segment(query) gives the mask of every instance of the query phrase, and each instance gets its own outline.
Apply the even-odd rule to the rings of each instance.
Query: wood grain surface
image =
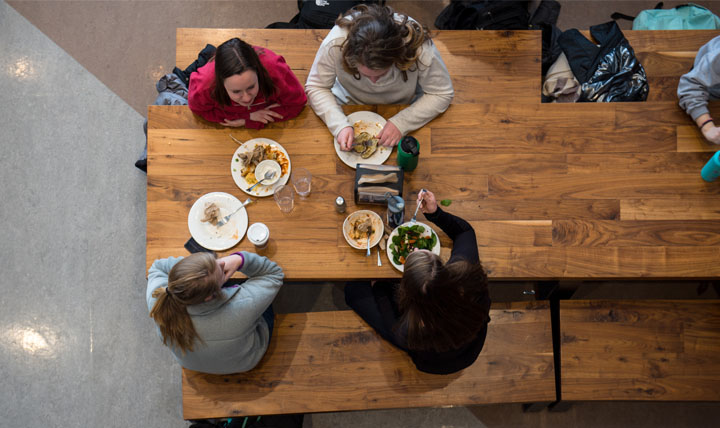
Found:
[[[446,112],[413,134],[421,143],[419,168],[405,176],[406,216],[413,212],[418,189],[429,188],[441,199],[453,200],[447,210],[468,220],[475,227],[481,259],[492,279],[712,278],[720,275],[718,231],[720,184],[703,182],[699,172],[716,147],[705,142],[688,116],[678,107],[674,89],[681,74],[691,66],[696,50],[717,34],[712,31],[682,31],[624,32],[641,60],[645,61],[650,83],[650,101],[633,103],[540,104],[540,33],[529,31],[438,31],[434,39],[450,71],[458,94]],[[294,167],[306,167],[313,175],[313,191],[307,200],[298,200],[291,214],[282,215],[271,198],[264,198],[249,208],[250,222],[263,221],[270,227],[272,238],[265,254],[281,264],[288,280],[328,280],[394,278],[399,276],[383,255],[383,267],[376,267],[376,256],[368,258],[345,243],[340,228],[345,215],[335,213],[332,204],[338,194],[348,201],[348,213],[363,207],[385,213],[381,206],[355,206],[352,195],[354,171],[340,162],[333,149],[331,134],[308,106],[296,119],[271,125],[260,131],[227,128],[198,119],[186,107],[150,106],[149,111],[149,143],[147,237],[147,267],[156,258],[187,254],[181,245],[189,238],[186,215],[193,202],[206,192],[223,191],[245,198],[230,176],[230,157],[237,147],[228,134],[242,141],[259,136],[274,139],[288,150]],[[297,30],[197,29],[177,29],[177,62],[190,64],[206,43],[218,44],[236,35],[281,53],[296,73],[307,72],[326,31]],[[388,119],[405,106],[346,106],[345,111],[371,110]],[[448,258],[451,248],[449,238],[441,233],[442,255]],[[245,239],[229,251],[253,249]],[[720,103],[710,103],[711,114],[720,114]],[[654,96],[655,82],[664,91],[662,96]],[[396,164],[394,152],[387,163]]]
[[[720,401],[720,300],[693,301],[569,301],[560,301],[561,357],[562,400],[652,400],[675,401]]]
[[[546,402],[556,400],[549,305],[531,302],[494,304],[491,310],[491,322],[484,348],[475,363],[461,372],[443,376],[427,374],[417,370],[408,355],[382,339],[352,311],[321,312],[278,315],[269,349],[260,364],[251,372],[229,375],[210,375],[183,369],[183,410],[185,419],[266,414],[325,412],[332,411],[499,403]]]

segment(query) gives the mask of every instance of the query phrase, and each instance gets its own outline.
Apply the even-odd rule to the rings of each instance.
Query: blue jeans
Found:
[[[262,315],[268,325],[270,336],[272,336],[272,334],[274,326],[274,312],[271,304]]]

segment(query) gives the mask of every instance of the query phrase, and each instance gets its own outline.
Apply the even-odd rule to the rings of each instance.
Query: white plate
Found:
[[[374,232],[371,236],[370,245],[371,248],[378,244],[384,233],[384,226],[381,217],[376,212],[368,210],[360,210],[354,212],[347,216],[343,224],[343,233],[344,237],[350,246],[357,249],[366,250],[368,241],[364,240],[360,242],[356,241],[348,236],[351,229],[351,221],[353,221],[360,216],[369,215],[372,220]]]
[[[204,195],[197,200],[190,209],[188,216],[188,225],[191,235],[201,246],[214,251],[221,251],[232,247],[238,243],[243,237],[248,226],[248,215],[246,209],[243,208],[231,217],[228,223],[219,228],[208,222],[202,222],[206,205],[210,203],[215,203],[220,210],[221,218],[231,213],[241,206],[241,202],[234,196],[223,192],[213,192]]]
[[[336,153],[342,162],[354,169],[358,163],[365,163],[379,165],[384,163],[390,156],[392,152],[392,147],[387,147],[379,145],[375,153],[367,159],[363,159],[358,152],[341,150],[339,143],[334,138],[334,145]],[[374,136],[380,132],[386,124],[386,120],[381,116],[373,112],[367,111],[359,111],[349,114],[347,117],[352,126],[358,121],[362,121],[368,126],[361,130],[369,133]]]
[[[399,227],[405,227],[410,226],[414,224],[419,225],[424,227],[425,229],[421,236],[426,237],[431,236],[430,233],[437,234],[431,227],[424,223],[418,222],[405,222],[393,230],[389,236],[388,240],[386,244],[386,250],[388,259],[393,266],[401,272],[404,272],[404,265],[394,263],[393,258],[392,251],[390,247],[393,237],[398,235],[398,231]],[[439,256],[441,251],[441,246],[439,237],[438,235],[436,245],[430,250],[435,254]]]
[[[274,192],[274,186],[281,184],[286,184],[290,176],[291,170],[291,161],[288,152],[278,143],[273,140],[265,138],[255,138],[247,141],[237,148],[232,157],[231,162],[231,173],[236,185],[243,191],[253,196],[262,197],[271,196]],[[270,145],[276,148],[284,154],[288,161],[288,167],[286,173],[281,175],[279,179],[271,185],[260,184],[250,192],[246,190],[253,185],[248,183],[241,174],[243,168],[243,164],[238,155],[245,152],[252,152],[257,145]]]

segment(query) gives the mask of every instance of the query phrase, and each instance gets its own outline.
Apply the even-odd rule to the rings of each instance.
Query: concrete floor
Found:
[[[289,20],[294,13],[295,0],[230,2],[212,1],[0,1],[0,131],[0,185],[2,230],[0,303],[0,428],[22,426],[49,427],[187,427],[182,419],[179,367],[158,339],[144,304],[145,274],[145,175],[132,166],[144,143],[142,125],[146,105],[154,99],[154,82],[174,66],[174,29],[179,26],[260,27],[274,21]],[[512,427],[516,426],[595,427],[711,427],[720,419],[720,405],[701,403],[580,403],[564,413],[523,413],[519,405],[510,405],[317,414],[306,417],[306,427]],[[586,284],[578,295],[584,297],[717,297],[715,290],[695,283],[618,283]],[[341,288],[332,284],[292,284],[276,300],[278,313],[344,308]],[[654,1],[629,2],[563,2],[560,28],[583,27],[605,21],[614,9],[631,14],[654,5]],[[443,6],[441,1],[388,2],[422,21],[430,22]],[[492,291],[494,299],[518,300],[529,284],[494,284]],[[718,13],[717,2],[702,2]]]

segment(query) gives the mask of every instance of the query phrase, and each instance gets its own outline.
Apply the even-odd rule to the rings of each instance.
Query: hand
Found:
[[[223,283],[229,280],[232,276],[241,266],[243,262],[243,258],[237,254],[233,254],[228,256],[218,259],[218,263],[221,268],[222,266],[223,274]]]
[[[271,110],[270,109],[281,106],[276,103],[269,106],[264,109],[260,110],[250,113],[250,120],[266,124],[270,122],[274,122],[276,118],[277,119],[281,119],[284,117],[278,113]]]
[[[354,141],[354,131],[353,127],[349,126],[344,128],[338,133],[337,138],[338,143],[342,151],[347,151],[351,150],[352,145]]]
[[[437,202],[433,193],[427,190],[423,192],[419,192],[418,197],[418,202],[417,202],[420,206],[420,210],[424,213],[431,214],[436,212],[437,208]]]
[[[377,136],[380,145],[392,147],[398,144],[398,143],[402,137],[402,133],[398,129],[391,121],[387,121],[384,127]]]
[[[244,127],[245,125],[245,119],[241,119],[233,120],[224,119],[222,123],[221,124],[225,126],[232,127]]]
[[[711,123],[706,125],[702,128],[702,132],[707,141],[716,144],[720,144],[720,127],[713,126],[715,125]]]

